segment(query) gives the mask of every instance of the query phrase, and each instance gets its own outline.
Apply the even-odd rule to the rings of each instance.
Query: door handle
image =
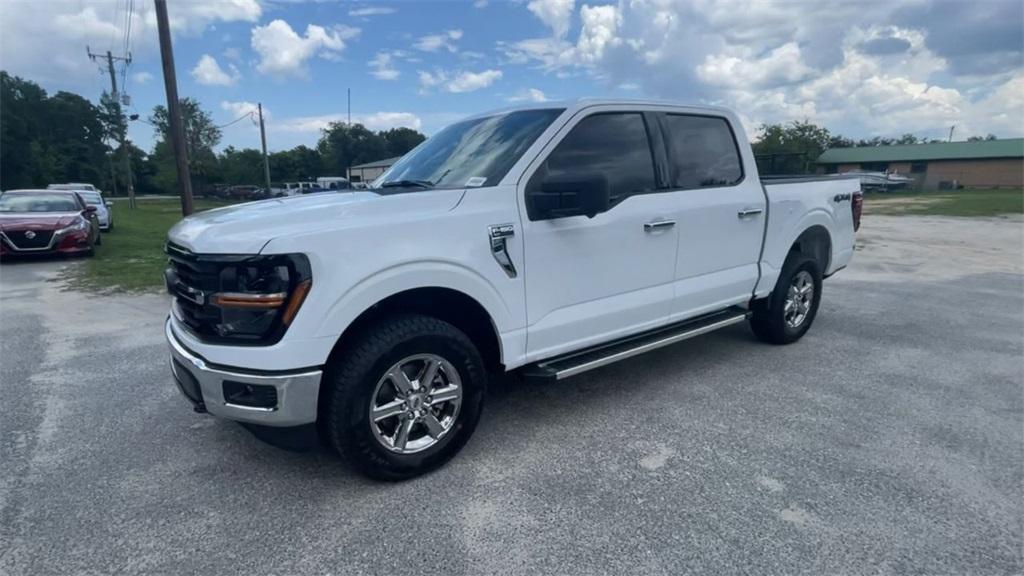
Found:
[[[746,218],[752,216],[754,216],[763,212],[763,209],[759,208],[745,208],[747,209],[740,210],[737,214],[740,219]]]
[[[673,220],[659,220],[655,221],[648,222],[644,224],[644,232],[650,233],[665,229],[670,229],[677,223]]]

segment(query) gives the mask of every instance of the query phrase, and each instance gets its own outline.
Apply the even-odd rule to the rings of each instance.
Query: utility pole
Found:
[[[264,166],[264,174],[266,193],[269,196],[271,192],[271,184],[269,167],[264,124],[264,120],[261,103],[258,103],[258,108],[260,129],[262,150]]]
[[[193,213],[193,201],[188,160],[176,83],[176,79],[169,26],[166,0],[154,0],[155,4],[157,23],[162,65],[168,104],[170,135],[175,156],[179,183],[182,214],[187,216]]]
[[[349,87],[347,90],[347,122],[350,127],[351,125],[351,90]]]
[[[952,125],[950,128],[948,142],[952,142],[955,125]]]
[[[120,60],[124,62],[126,66],[131,63],[131,54],[116,57],[112,55],[111,51],[107,51],[105,57],[99,54],[93,54],[87,45],[87,54],[92,61],[96,62],[98,58],[105,58],[111,83],[111,97],[117,102],[118,112],[120,115],[120,96],[118,92],[114,64],[114,60]],[[136,207],[130,157],[129,151],[126,145],[126,136],[125,131],[119,131],[118,138],[122,153],[122,159],[124,163],[126,178],[127,189],[129,198],[129,208],[133,209]],[[116,179],[115,177],[114,185],[116,194]]]

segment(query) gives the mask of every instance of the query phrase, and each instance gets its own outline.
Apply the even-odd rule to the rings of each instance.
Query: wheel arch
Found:
[[[408,289],[388,295],[365,309],[351,321],[338,338],[329,356],[332,360],[347,349],[351,342],[380,319],[393,314],[410,313],[434,317],[447,322],[462,330],[477,346],[488,368],[501,368],[503,358],[501,341],[496,324],[487,309],[472,296],[453,288],[438,286],[427,286]]]
[[[819,264],[822,274],[826,274],[831,264],[832,254],[832,243],[830,231],[822,224],[815,224],[804,230],[796,239],[791,246],[787,255],[796,252],[814,258]]]

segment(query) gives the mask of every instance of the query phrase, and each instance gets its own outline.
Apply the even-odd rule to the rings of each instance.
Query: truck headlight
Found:
[[[301,254],[269,255],[211,255],[193,254],[169,245],[167,249],[171,265],[165,272],[168,290],[176,297],[175,316],[206,341],[228,341],[242,344],[269,345],[279,340],[294,319],[311,288],[312,280],[308,258]]]
[[[294,261],[295,256],[287,257],[268,257],[263,261],[258,260],[227,266],[220,271],[220,291],[210,297],[210,304],[220,309],[221,321],[214,326],[219,335],[225,337],[262,338],[278,327],[287,327],[295,317],[311,286],[311,278],[302,270],[308,270],[308,262],[303,266]]]

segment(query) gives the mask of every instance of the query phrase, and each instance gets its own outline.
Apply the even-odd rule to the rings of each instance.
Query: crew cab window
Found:
[[[662,118],[667,146],[672,188],[683,189],[729,186],[736,184],[744,177],[738,149],[731,128],[724,118],[667,114]]]
[[[548,176],[598,174],[607,178],[612,199],[617,201],[630,195],[652,190],[656,187],[654,165],[646,127],[642,113],[602,113],[587,117],[577,124],[548,157],[543,168]]]

